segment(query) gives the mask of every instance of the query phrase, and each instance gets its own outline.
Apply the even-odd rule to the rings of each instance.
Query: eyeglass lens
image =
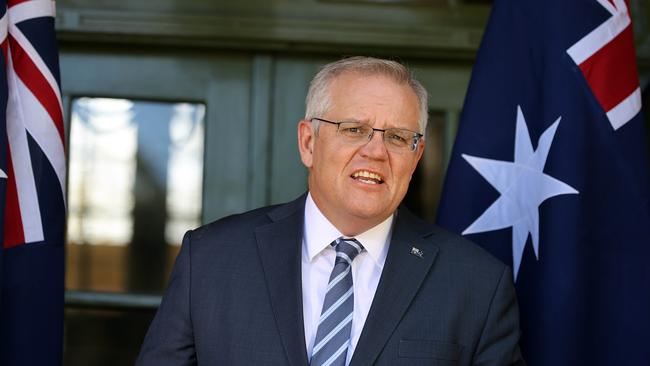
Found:
[[[399,152],[410,151],[414,151],[417,145],[418,139],[418,135],[411,131],[403,129],[392,128],[390,129],[383,130],[383,139],[387,148],[393,151]],[[355,122],[341,122],[338,127],[338,134],[345,139],[348,143],[355,144],[359,144],[367,143],[370,139],[374,132],[377,132],[372,127],[366,124]]]

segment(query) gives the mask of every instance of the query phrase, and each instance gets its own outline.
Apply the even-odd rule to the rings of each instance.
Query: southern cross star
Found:
[[[544,173],[543,171],[554,136],[560,121],[561,116],[543,133],[539,139],[537,150],[533,150],[526,122],[520,107],[518,105],[517,113],[514,162],[510,162],[476,157],[462,154],[463,158],[500,193],[500,197],[477,219],[470,226],[464,230],[463,235],[490,231],[512,227],[513,265],[514,276],[516,280],[527,238],[530,233],[535,256],[539,260],[539,207],[546,199],[563,194],[578,194],[579,192],[572,187]]]
[[[7,176],[5,172],[1,169],[0,170],[0,178],[7,178]]]

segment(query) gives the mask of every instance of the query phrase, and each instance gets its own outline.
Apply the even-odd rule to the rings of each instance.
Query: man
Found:
[[[510,270],[471,243],[417,219],[400,205],[424,148],[424,133],[427,116],[427,93],[402,65],[395,62],[354,56],[325,66],[312,81],[307,99],[306,117],[298,123],[298,142],[301,159],[309,171],[309,193],[292,202],[225,218],[187,233],[166,293],[144,342],[137,365],[425,365],[502,365],[523,364],[519,350],[518,312]]]

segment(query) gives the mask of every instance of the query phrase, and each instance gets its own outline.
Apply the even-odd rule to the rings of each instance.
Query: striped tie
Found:
[[[345,366],[347,351],[350,341],[354,303],[352,274],[351,267],[352,262],[357,255],[362,252],[364,248],[355,238],[339,238],[331,244],[336,250],[336,261],[329,280],[315,339],[310,366]]]

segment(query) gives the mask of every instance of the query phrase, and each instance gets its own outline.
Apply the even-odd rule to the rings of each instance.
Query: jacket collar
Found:
[[[304,336],[304,325],[302,305],[301,276],[301,250],[304,215],[305,194],[297,199],[284,205],[279,206],[267,214],[272,223],[257,227],[255,231],[259,253],[262,264],[276,322],[287,358],[290,366],[308,366],[308,361]]]

